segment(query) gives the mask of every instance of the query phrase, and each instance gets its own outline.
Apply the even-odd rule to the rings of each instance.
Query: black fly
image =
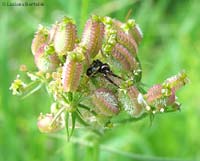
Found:
[[[99,73],[103,74],[104,78],[108,80],[111,83],[118,87],[118,85],[109,78],[109,75],[115,77],[120,78],[118,79],[122,79],[122,78],[114,74],[110,69],[109,65],[106,63],[104,63],[97,59],[96,61],[95,59],[87,70],[87,73],[86,73],[88,77],[92,77]]]

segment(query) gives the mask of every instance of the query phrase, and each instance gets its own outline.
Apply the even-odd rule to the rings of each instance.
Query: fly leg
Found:
[[[104,78],[114,85],[119,88],[119,86],[114,82],[105,74],[104,75],[103,74]]]

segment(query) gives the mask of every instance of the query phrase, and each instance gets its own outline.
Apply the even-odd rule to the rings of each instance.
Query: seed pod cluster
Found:
[[[162,111],[163,112],[167,106],[170,106],[176,104],[176,99],[175,92],[176,92],[175,88],[167,88],[164,86],[160,84],[157,84],[153,86],[148,90],[146,95],[145,96],[147,103],[151,106],[155,107],[155,112],[160,111]]]
[[[136,59],[138,51],[138,45],[139,45],[136,41],[133,35],[129,34],[123,27],[125,24],[117,20],[106,17],[103,22],[104,22],[105,26],[105,45],[103,46],[103,50],[108,56],[109,57],[111,56],[125,71],[137,71],[139,68],[139,62],[137,62],[137,59]]]
[[[53,95],[55,101],[63,107],[63,102],[67,104],[70,99],[74,101],[75,95],[80,93],[88,98],[93,98],[87,100],[82,104],[77,101],[72,103],[78,106],[74,109],[82,108],[89,111],[88,116],[101,116],[107,120],[124,110],[129,116],[137,118],[142,116],[145,113],[152,113],[168,111],[168,106],[173,106],[180,107],[177,103],[175,94],[178,89],[188,83],[187,75],[183,72],[168,79],[161,84],[157,84],[151,87],[147,92],[143,90],[141,83],[141,78],[142,72],[140,62],[138,56],[138,49],[143,37],[141,30],[137,23],[132,19],[124,23],[118,20],[113,19],[109,17],[102,17],[93,15],[86,22],[81,39],[77,35],[77,28],[74,21],[70,18],[66,17],[55,23],[50,29],[40,26],[35,34],[32,44],[31,49],[34,56],[36,67],[43,72],[54,72],[46,74],[53,76],[48,79],[49,83],[48,85],[49,93]],[[50,114],[40,116],[38,122],[38,126],[41,132],[51,132],[61,128],[59,121],[55,120],[53,115],[57,114],[57,111]],[[83,104],[94,106],[94,111]],[[56,123],[52,125],[52,120]],[[79,116],[79,110],[76,115]]]

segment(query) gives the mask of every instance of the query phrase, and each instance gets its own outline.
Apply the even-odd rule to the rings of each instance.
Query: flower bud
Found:
[[[100,114],[102,114],[106,116],[112,116],[118,114],[119,110],[118,103],[118,101],[115,95],[109,90],[105,88],[99,88],[101,89],[97,89],[94,93],[93,98],[93,103],[97,109],[98,111],[99,109]]]
[[[52,36],[54,40],[54,46],[55,50],[58,54],[60,56],[66,55],[67,51],[70,51],[74,49],[75,48],[75,44],[77,40],[77,34],[76,27],[74,23],[71,18],[64,17],[61,22],[57,22],[59,23],[55,25],[54,29],[52,29]],[[53,32],[55,32],[55,34],[53,37]]]
[[[127,89],[125,90],[120,90],[119,93],[119,99],[125,111],[130,114],[130,115],[134,117],[138,117],[142,115],[144,111],[145,107],[144,101],[142,95],[137,89],[136,87],[132,86]]]
[[[92,56],[92,58],[96,56],[101,48],[103,40],[104,34],[104,24],[101,22],[99,17],[93,15],[86,23],[83,33],[81,43],[82,44],[86,46],[87,52],[88,53],[91,58]]]
[[[34,38],[32,42],[31,49],[34,56],[42,46],[47,43],[47,39],[48,39],[49,32],[46,28],[41,25],[39,25],[37,32],[35,34]]]
[[[40,114],[39,118],[38,119],[37,125],[39,130],[41,131],[39,132],[45,133],[49,133],[57,131],[63,128],[63,127],[62,123],[59,120],[55,121],[52,125],[52,122],[54,118],[53,114],[45,114],[47,115]]]
[[[17,79],[14,80],[9,89],[12,90],[12,94],[15,95],[20,95],[24,92],[24,88],[25,89],[27,85],[20,79],[18,78],[21,76],[17,75]]]
[[[45,44],[44,45],[40,47],[34,56],[35,60],[35,63],[39,70],[43,72],[50,72],[55,71],[58,66],[59,66],[60,60],[59,60],[57,55],[54,51],[50,51],[49,48],[51,46],[49,46]]]

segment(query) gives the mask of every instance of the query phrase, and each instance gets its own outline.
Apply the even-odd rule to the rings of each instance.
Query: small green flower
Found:
[[[21,95],[23,92],[26,86],[26,85],[20,78],[19,80],[19,76],[18,74],[17,79],[14,80],[9,89],[12,90],[12,94],[15,95]]]

